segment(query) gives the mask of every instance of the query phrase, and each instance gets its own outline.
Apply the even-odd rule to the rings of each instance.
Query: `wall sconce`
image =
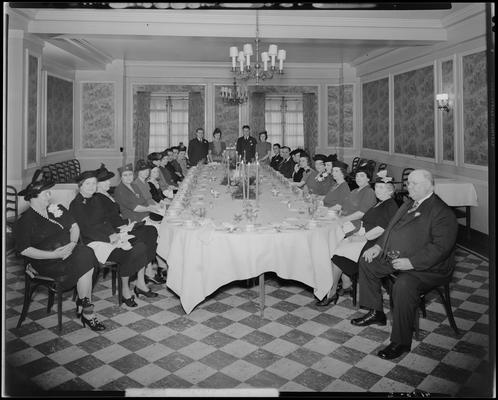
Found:
[[[441,94],[436,94],[436,100],[438,104],[438,108],[439,110],[443,110],[447,112],[449,112],[449,97],[447,93],[439,93]]]

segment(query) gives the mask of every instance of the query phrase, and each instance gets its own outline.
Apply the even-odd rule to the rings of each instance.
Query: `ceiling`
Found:
[[[252,43],[255,49],[256,21],[258,17],[260,37],[260,52],[265,51],[271,42],[287,51],[286,63],[358,63],[373,55],[386,52],[399,47],[432,45],[447,39],[447,21],[473,3],[452,3],[451,9],[429,10],[287,10],[200,10],[146,9],[80,9],[13,8],[6,11],[13,16],[11,27],[16,29],[18,20],[27,21],[27,32],[48,42],[43,49],[45,58],[59,65],[74,69],[104,69],[112,60],[119,59],[138,62],[163,62],[230,63],[229,46],[237,46],[240,50],[244,43]]]

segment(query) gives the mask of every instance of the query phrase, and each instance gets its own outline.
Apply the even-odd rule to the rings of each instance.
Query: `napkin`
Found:
[[[345,234],[346,234],[355,230],[356,229],[354,225],[349,221],[345,221],[347,222],[343,223],[342,228]]]

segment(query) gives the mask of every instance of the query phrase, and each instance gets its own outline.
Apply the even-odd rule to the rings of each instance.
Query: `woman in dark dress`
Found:
[[[119,232],[118,225],[109,218],[108,209],[103,201],[102,196],[95,196],[97,185],[96,171],[85,171],[77,177],[79,192],[70,204],[70,210],[80,227],[83,242],[93,249],[99,262],[113,261],[118,263],[122,282],[122,302],[129,307],[138,307],[129,287],[130,276],[138,275],[134,291],[138,298],[140,294],[150,297],[156,297],[157,293],[152,292],[147,286],[144,279],[145,268],[150,258],[147,251],[147,247],[143,242],[130,240],[128,232]]]
[[[93,304],[91,304],[92,278],[94,267],[98,266],[98,262],[92,250],[88,247],[78,243],[80,231],[78,225],[67,209],[58,204],[50,204],[51,193],[49,189],[55,184],[38,179],[42,171],[37,169],[31,183],[23,190],[19,192],[30,205],[17,222],[14,228],[17,251],[28,260],[36,271],[42,275],[50,277],[60,282],[63,289],[70,289],[76,285],[78,296],[76,303],[76,313],[81,319],[83,326],[87,325],[93,330],[97,331],[104,330],[105,326],[99,321],[93,311]]]
[[[208,153],[207,158],[208,162],[222,162],[225,154],[226,148],[226,143],[223,141],[221,141],[221,137],[222,133],[219,128],[215,128],[213,132],[213,141],[209,142]]]
[[[347,275],[351,276],[358,272],[358,259],[363,252],[374,245],[377,238],[382,234],[392,218],[396,213],[398,209],[397,204],[393,198],[394,189],[392,178],[386,176],[386,172],[381,171],[375,182],[375,194],[378,200],[377,204],[368,210],[363,216],[360,221],[354,221],[355,229],[354,234],[347,236],[338,246],[335,250],[332,260],[333,285],[327,296],[323,300],[315,303],[320,306],[327,306],[332,302],[336,303],[339,296],[337,289],[338,282],[343,272]],[[342,294],[352,292],[352,287],[342,287]]]
[[[94,195],[102,200],[102,205],[106,211],[106,216],[114,227],[118,229],[122,232],[129,232],[129,234],[135,236],[136,239],[131,239],[130,243],[134,244],[137,240],[143,243],[147,246],[147,256],[148,264],[144,278],[146,283],[162,284],[166,282],[164,278],[167,267],[161,259],[157,257],[156,251],[157,247],[157,240],[158,234],[155,226],[145,225],[137,225],[134,221],[126,220],[121,217],[119,205],[109,193],[111,183],[111,179],[115,174],[107,169],[103,163],[96,171],[97,183],[97,191]],[[157,271],[154,275],[152,268],[152,264],[156,262],[156,257],[158,263],[164,264],[163,268],[158,267]]]

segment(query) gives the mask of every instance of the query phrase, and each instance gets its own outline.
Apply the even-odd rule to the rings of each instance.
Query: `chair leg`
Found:
[[[427,318],[426,313],[426,308],[425,295],[424,295],[420,297],[420,309],[422,313],[423,318]]]
[[[50,313],[51,310],[54,303],[54,292],[53,288],[48,287],[48,297],[47,310],[47,314]]]
[[[415,338],[418,342],[419,338],[419,314],[418,307],[415,313],[414,327],[415,333]]]
[[[28,311],[31,300],[31,280],[26,275],[25,280],[25,284],[24,299],[22,311],[19,319],[17,324],[17,328],[21,328],[20,327],[22,323],[25,319]]]
[[[114,280],[117,279],[118,291],[118,305],[121,306],[122,302],[122,280],[119,271],[117,271],[113,270],[113,280],[114,286],[115,288],[115,284]]]
[[[444,296],[442,291],[438,287],[438,292],[440,296],[444,306],[451,326],[457,335],[460,335],[460,333],[455,322],[452,310],[450,294],[449,285],[449,283],[448,283],[444,285]]]
[[[73,290],[73,294],[72,298],[73,302],[75,301],[78,295],[77,292],[77,287],[75,286]]]
[[[356,307],[357,301],[357,290],[358,278],[358,274],[354,274],[351,278],[352,284],[352,302],[354,307]]]
[[[58,324],[58,328],[60,332],[62,329],[62,308],[63,292],[61,288],[59,287],[57,287],[57,304]]]
[[[112,291],[111,290],[112,295],[115,295],[116,291],[116,279],[117,277],[116,270],[114,269],[111,270],[111,275]]]

